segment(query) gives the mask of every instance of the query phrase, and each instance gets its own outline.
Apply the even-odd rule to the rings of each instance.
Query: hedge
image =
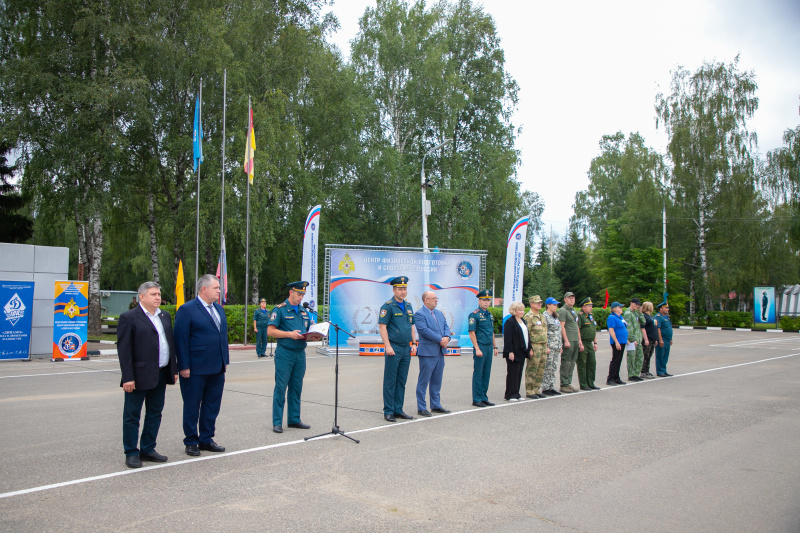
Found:
[[[790,317],[784,316],[780,318],[779,323],[781,329],[789,331],[796,331],[800,330],[800,317]]]

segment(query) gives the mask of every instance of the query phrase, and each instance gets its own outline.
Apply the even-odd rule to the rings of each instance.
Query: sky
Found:
[[[557,236],[566,232],[576,193],[589,187],[587,173],[592,159],[600,154],[598,143],[604,134],[640,132],[649,147],[666,154],[667,137],[662,128],[656,130],[655,101],[658,93],[668,94],[672,71],[681,66],[693,72],[705,61],[732,62],[738,53],[740,71],[755,71],[759,107],[747,127],[758,134],[759,153],[783,146],[783,131],[800,125],[800,0],[673,0],[668,3],[627,0],[548,2],[513,0],[494,0],[478,4],[493,17],[506,59],[506,70],[519,84],[519,102],[512,123],[521,130],[516,141],[521,161],[517,175],[523,189],[537,192],[546,204],[542,219],[548,233],[551,226]],[[338,47],[349,60],[350,44],[359,31],[358,21],[368,6],[376,6],[375,0],[339,0],[322,11],[336,14],[341,28],[327,39]]]

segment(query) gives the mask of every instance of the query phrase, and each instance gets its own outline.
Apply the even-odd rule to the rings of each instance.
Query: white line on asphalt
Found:
[[[711,347],[746,347],[761,344],[770,344],[783,343],[796,344],[798,340],[797,338],[778,338],[780,339],[773,338],[773,339],[750,341],[752,340],[745,340],[734,342],[718,344],[708,345]]]
[[[131,469],[85,478],[3,493],[0,493],[0,499],[17,496],[121,476],[147,472],[162,468],[166,468],[189,464],[200,461],[219,459],[227,457],[311,442],[302,440],[286,442],[223,453],[168,463],[164,463],[137,469]],[[524,400],[526,401],[504,403],[489,407],[459,411],[427,418],[419,418],[409,421],[377,426],[346,432],[349,435],[386,429],[416,423],[421,423],[445,417],[481,412],[490,409],[502,408],[535,402],[539,400]],[[692,372],[673,376],[675,378],[734,368],[783,359],[800,355],[799,352],[781,356]],[[588,392],[579,393],[546,398],[548,400],[579,396]],[[633,383],[629,382],[630,385],[641,385],[647,383],[661,382],[663,379]],[[623,386],[601,388],[598,392],[623,389]],[[312,440],[332,438],[337,435],[327,434]]]
[[[31,377],[56,376],[57,375],[80,374],[91,373],[114,372],[119,372],[118,368],[113,370],[91,370],[68,372],[62,372],[46,373],[27,375],[1,376],[0,375],[0,379],[20,378]]]

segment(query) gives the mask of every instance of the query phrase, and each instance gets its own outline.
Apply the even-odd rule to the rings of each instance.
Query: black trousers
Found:
[[[157,436],[160,426],[165,399],[165,390],[170,370],[168,365],[159,370],[159,381],[155,388],[147,390],[136,389],[129,393],[124,393],[123,421],[123,442],[125,456],[137,455],[141,452],[150,453],[155,449]],[[141,448],[136,447],[139,440],[139,427],[142,405],[146,406],[145,416],[141,438]]]
[[[521,379],[523,372],[525,358],[523,358],[519,361],[516,360],[512,361],[507,358],[507,375],[506,382],[505,399],[508,400],[513,398],[520,399],[521,397],[519,392],[521,383]]]
[[[615,380],[619,380],[620,376],[619,374],[624,352],[625,352],[626,344],[620,344],[621,350],[616,350],[615,346],[616,345],[612,344],[612,359],[609,366],[609,372],[608,376],[607,381]]]

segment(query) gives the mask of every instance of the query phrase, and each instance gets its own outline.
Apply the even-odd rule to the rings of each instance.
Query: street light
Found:
[[[423,156],[421,174],[421,196],[422,218],[422,227],[423,249],[426,254],[429,250],[428,245],[428,237],[427,218],[431,213],[430,202],[426,200],[426,189],[433,184],[427,181],[426,180],[424,163],[427,155],[437,150],[453,141],[453,139],[447,139],[426,151]]]

